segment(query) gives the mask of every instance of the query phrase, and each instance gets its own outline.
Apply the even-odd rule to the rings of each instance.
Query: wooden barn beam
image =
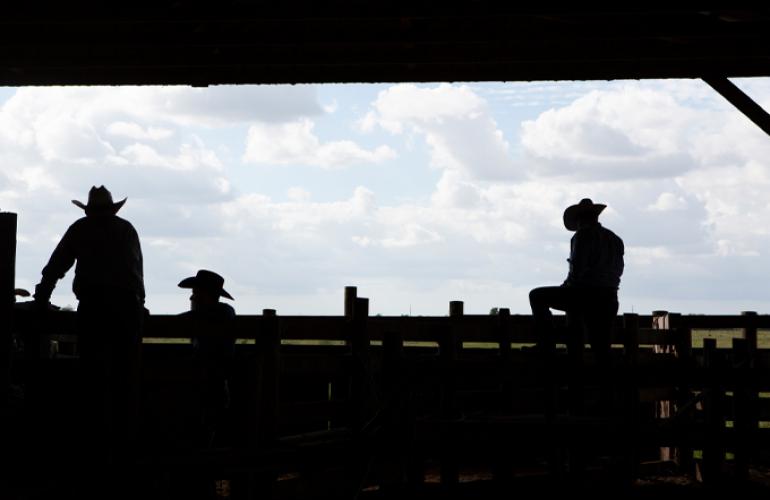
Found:
[[[714,89],[763,130],[766,134],[770,135],[770,115],[762,107],[725,77],[706,77],[702,80]]]

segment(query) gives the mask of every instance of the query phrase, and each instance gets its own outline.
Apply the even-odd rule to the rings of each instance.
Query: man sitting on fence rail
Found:
[[[550,309],[566,311],[570,334],[568,341],[572,359],[582,359],[583,331],[585,327],[599,370],[609,378],[611,339],[612,326],[618,310],[618,289],[624,266],[624,245],[622,240],[611,231],[603,227],[598,220],[599,215],[607,206],[603,204],[596,204],[586,198],[566,209],[563,216],[564,226],[575,233],[571,240],[568,276],[562,285],[537,288],[530,292],[530,302],[536,327],[541,335],[549,342],[553,341]],[[602,389],[602,408],[609,404],[607,391]]]

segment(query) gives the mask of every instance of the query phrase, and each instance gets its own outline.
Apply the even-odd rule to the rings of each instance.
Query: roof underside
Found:
[[[48,3],[31,1],[4,9],[0,22],[0,85],[103,84],[215,84],[440,81],[503,81],[770,76],[770,7],[747,10],[698,10],[682,8],[550,9],[524,8],[480,1],[412,2],[406,5],[390,2],[338,2],[303,0],[285,0],[278,5],[262,6],[256,1],[218,1],[205,5],[179,1],[157,0],[148,7],[125,1],[122,14],[96,7],[77,7],[71,2]]]

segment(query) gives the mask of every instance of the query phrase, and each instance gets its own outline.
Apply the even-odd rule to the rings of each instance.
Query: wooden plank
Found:
[[[440,354],[441,386],[440,413],[443,419],[452,419],[457,417],[457,403],[455,399],[457,387],[457,379],[456,364],[461,346],[459,338],[460,322],[463,315],[464,306],[462,301],[451,301],[449,306],[450,322],[446,331],[440,340]],[[456,449],[450,442],[450,434],[447,433],[439,452],[440,468],[440,480],[442,488],[450,492],[454,490],[459,482],[459,472]]]
[[[753,387],[752,381],[748,376],[750,369],[750,352],[748,339],[733,339],[733,368],[737,376],[737,385],[733,391],[734,412],[733,425],[737,435],[737,441],[734,451],[734,465],[736,477],[740,482],[748,480],[749,467],[754,431],[757,427],[756,408],[757,391]]]
[[[382,340],[386,332],[398,331],[404,342],[438,342],[442,332],[450,320],[445,317],[370,317],[367,326],[371,340]]]
[[[758,398],[757,403],[757,417],[759,421],[770,422],[770,398]]]
[[[744,328],[750,324],[754,325],[759,329],[766,329],[770,328],[770,315],[758,315],[755,317],[748,317],[740,315],[681,315],[681,325],[691,329],[739,329]]]
[[[368,412],[369,404],[374,394],[373,382],[371,378],[370,343],[367,327],[369,312],[369,302],[367,298],[356,298],[352,321],[349,341],[352,353],[351,358],[352,364],[350,374],[351,396],[350,407],[352,413],[349,417],[355,430],[361,430],[369,416]]]
[[[622,430],[619,438],[625,443],[621,446],[624,451],[623,458],[624,463],[623,478],[623,482],[630,485],[632,481],[636,479],[638,473],[639,449],[636,439],[640,426],[640,399],[639,388],[640,384],[637,369],[639,362],[639,331],[640,327],[638,314],[624,314],[624,366],[627,371],[622,392],[624,400],[622,406],[625,410],[621,415],[622,422],[621,426]]]
[[[0,412],[4,413],[8,398],[10,386],[12,336],[14,316],[15,288],[15,267],[16,247],[17,217],[15,213],[0,213]]]
[[[190,384],[196,384],[200,382],[199,373],[194,368],[192,357],[186,359],[164,360],[143,360],[142,369],[144,384],[146,386],[150,386],[167,382],[182,382]]]
[[[449,317],[370,317],[367,325],[371,339],[381,341],[385,331],[399,330],[404,341],[437,341],[441,332],[449,323]],[[281,319],[282,338],[301,340],[344,340],[344,316],[288,316]],[[770,315],[734,316],[680,316],[680,327],[700,330],[721,329],[770,328]],[[60,311],[46,316],[20,313],[17,328],[22,331],[45,331],[49,333],[75,334],[74,312]],[[478,315],[466,316],[456,320],[460,342],[498,342],[497,316]],[[175,315],[150,315],[145,326],[145,337],[189,337],[190,323]],[[513,343],[536,343],[538,339],[530,315],[510,315],[506,325],[507,333]],[[639,344],[643,345],[650,344],[669,344],[676,341],[674,330],[653,330],[644,325],[651,324],[651,316],[640,316]],[[261,329],[262,317],[255,315],[238,315],[233,327],[238,338],[253,338],[254,332]],[[622,343],[622,328],[614,336],[613,343]],[[554,319],[557,330],[563,322],[563,318],[557,315]]]
[[[639,389],[639,402],[657,402],[673,400],[677,396],[678,392],[675,387],[645,387]],[[659,413],[655,415],[658,418],[671,418],[671,415],[662,415]]]
[[[710,374],[703,401],[705,416],[706,433],[704,437],[701,473],[704,483],[713,485],[721,482],[722,476],[722,465],[724,461],[725,445],[724,398],[724,389],[716,376],[711,373]],[[704,368],[710,371],[716,368],[720,368],[722,364],[722,357],[716,348],[716,339],[704,339]]]
[[[405,342],[436,342],[450,321],[448,317],[373,317],[368,319],[367,327],[372,340],[382,341],[384,331],[399,330]],[[344,317],[336,316],[288,316],[281,319],[282,339],[291,340],[345,340]],[[496,316],[464,316],[456,321],[460,342],[497,342],[499,337]],[[189,338],[195,325],[185,318],[174,315],[151,315],[146,322],[144,336],[156,338]],[[44,320],[39,318],[32,322],[22,322],[18,328],[24,330],[43,330],[60,333],[74,333],[74,312],[56,312]],[[532,328],[531,315],[511,315],[506,323],[507,334],[513,343],[537,343],[537,337]],[[238,315],[233,324],[233,331],[237,338],[252,338],[262,327],[263,317],[253,315]],[[648,335],[650,339],[642,338],[642,343],[654,343],[658,334],[642,330],[642,335]],[[208,335],[204,330],[198,330],[195,335]],[[558,325],[564,321],[556,317],[554,322]]]
[[[339,377],[348,375],[352,361],[348,354],[331,355],[327,354],[292,354],[282,353],[282,372],[285,377],[310,376],[314,376],[318,378],[324,378]]]
[[[512,338],[511,331],[509,327],[510,315],[509,309],[505,308],[501,308],[498,312],[497,338],[499,357],[497,363],[500,380],[502,384],[502,399],[501,406],[503,410],[512,410],[514,393],[513,386],[513,381],[511,369],[512,361],[512,349],[511,351]]]
[[[347,341],[347,335],[344,329],[344,317],[338,316],[288,316],[282,317],[281,324],[281,340],[288,340],[311,339],[316,340],[336,340]]]
[[[766,111],[761,106],[734,84],[725,76],[713,76],[705,77],[702,80],[714,89],[760,128],[767,134],[770,135],[770,114]]]
[[[41,313],[34,310],[23,310],[16,307],[14,317],[15,322],[14,328],[19,332],[25,335],[54,334],[67,334],[76,335],[76,313],[73,311],[48,311]]]
[[[329,421],[344,422],[348,423],[351,415],[351,402],[347,400],[328,400],[324,401],[285,401],[279,404],[281,424],[298,424],[321,421]]]
[[[281,416],[279,412],[279,402],[281,398],[281,351],[280,322],[274,309],[264,309],[263,314],[263,329],[258,338],[264,353],[260,384],[261,400],[257,402],[258,406],[258,417],[259,421],[257,441],[260,446],[268,445],[277,439],[278,422]]]
[[[344,290],[344,314],[343,314],[345,318],[352,319],[354,315],[356,301],[357,295],[357,287],[353,286],[346,286]]]

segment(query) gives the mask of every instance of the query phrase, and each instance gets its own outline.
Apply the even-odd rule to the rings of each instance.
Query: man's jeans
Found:
[[[573,382],[579,382],[584,369],[582,365],[584,340],[584,332],[588,332],[588,339],[596,361],[596,366],[601,378],[601,407],[608,410],[611,403],[611,337],[618,308],[617,292],[616,288],[596,287],[551,286],[533,289],[529,295],[536,330],[543,340],[546,349],[553,348],[554,336],[551,308],[566,312],[569,333],[567,341],[569,357],[573,375]],[[573,393],[573,406],[579,403],[582,407],[582,393]]]

